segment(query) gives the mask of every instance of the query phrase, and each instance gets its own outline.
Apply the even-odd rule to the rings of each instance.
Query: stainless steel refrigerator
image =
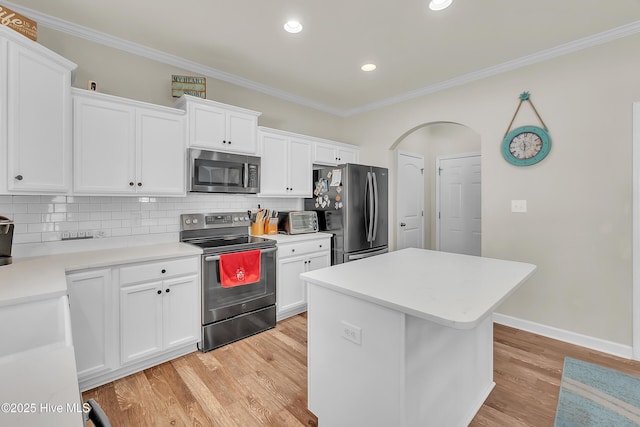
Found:
[[[314,198],[305,199],[305,210],[312,210],[318,212],[320,230],[333,233],[332,246],[332,264],[338,264],[388,252],[388,170],[384,168],[357,164],[346,164],[335,167],[330,167],[314,170]]]

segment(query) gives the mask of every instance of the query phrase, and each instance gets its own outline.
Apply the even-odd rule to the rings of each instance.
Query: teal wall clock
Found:
[[[536,126],[523,126],[510,131],[504,138],[502,144],[502,153],[504,158],[510,163],[517,166],[527,166],[535,164],[541,161],[548,155],[551,148],[551,141],[547,130]]]
[[[551,141],[548,130],[538,112],[530,99],[530,92],[523,92],[519,97],[520,101],[502,142],[501,150],[503,156],[507,162],[517,166],[527,166],[535,164],[541,161],[549,154],[551,147]],[[524,126],[511,130],[510,129],[521,106],[524,101],[529,102],[543,127],[533,126]]]

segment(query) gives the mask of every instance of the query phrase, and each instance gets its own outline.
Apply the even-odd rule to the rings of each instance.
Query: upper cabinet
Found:
[[[260,127],[258,132],[261,149],[261,189],[260,196],[273,196],[312,197],[312,142],[304,136],[282,131]]]
[[[186,95],[184,95],[176,101],[175,106],[187,111],[189,131],[189,146],[194,148],[251,154],[256,154],[258,150],[257,141],[257,120],[261,113],[209,100]]]
[[[153,195],[180,196],[185,195],[186,133],[184,111],[84,90],[73,89],[74,115],[74,194]]]
[[[0,182],[0,192],[7,190],[14,194],[35,192],[68,193],[71,181],[71,152],[72,130],[71,88],[72,74],[76,67],[73,63],[6,27],[0,25],[0,111],[0,154],[7,159],[7,167]]]
[[[325,140],[316,139],[314,143],[314,155],[313,164],[334,166],[339,164],[352,163],[357,163],[359,158],[359,150],[357,146],[348,145]]]

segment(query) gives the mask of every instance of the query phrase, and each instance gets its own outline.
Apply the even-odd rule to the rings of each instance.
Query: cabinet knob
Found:
[[[130,182],[129,184],[130,186],[134,186],[134,182]]]
[[[223,140],[223,144],[226,144],[228,142],[225,140]]]
[[[230,144],[233,142],[229,141],[226,143]]]
[[[23,180],[23,176],[22,175],[18,175],[14,177],[16,178],[15,179],[19,181]]]
[[[320,243],[319,248],[322,248],[324,246],[321,244]]]
[[[170,292],[170,290],[168,287],[165,292],[168,293]]]
[[[292,254],[294,251],[295,253],[295,249],[291,249]]]
[[[166,272],[166,269],[162,269],[161,272],[163,274],[167,273]]]
[[[159,295],[163,294],[162,293],[162,290],[158,290],[157,293]]]
[[[138,187],[141,187],[143,185],[141,184],[143,183],[139,182],[137,183]]]

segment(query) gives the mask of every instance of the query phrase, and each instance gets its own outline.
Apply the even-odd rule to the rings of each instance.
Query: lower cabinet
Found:
[[[80,389],[86,390],[194,351],[200,338],[200,287],[199,272],[200,256],[132,264],[102,269],[81,271],[67,274],[72,331]]]
[[[197,274],[183,277],[161,281],[154,281],[137,285],[123,286],[120,290],[120,316],[121,360],[123,364],[133,362],[185,344],[194,343],[199,340],[199,308],[198,291],[199,283]]]
[[[330,238],[323,238],[310,241],[303,241],[292,243],[278,243],[277,282],[277,321],[306,311],[307,307],[306,285],[299,277],[302,273],[330,266],[331,259]]]

